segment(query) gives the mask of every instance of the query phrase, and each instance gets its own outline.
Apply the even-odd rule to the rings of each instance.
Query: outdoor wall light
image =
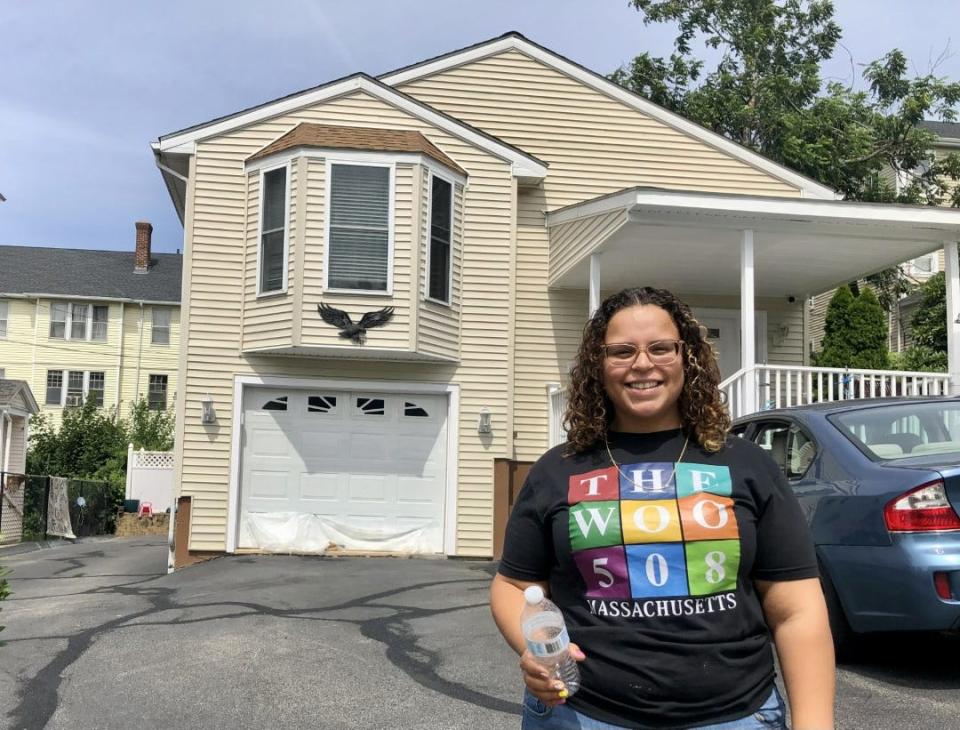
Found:
[[[489,410],[486,406],[480,409],[477,432],[481,434],[488,434],[492,432],[491,423],[491,415]]]
[[[216,416],[212,397],[209,393],[201,398],[202,413],[201,422],[204,425],[208,425],[216,423]]]

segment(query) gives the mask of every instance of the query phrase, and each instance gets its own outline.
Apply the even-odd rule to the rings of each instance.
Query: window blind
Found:
[[[335,289],[350,289],[386,291],[388,286],[390,168],[377,166],[334,164],[331,169],[328,286]]]

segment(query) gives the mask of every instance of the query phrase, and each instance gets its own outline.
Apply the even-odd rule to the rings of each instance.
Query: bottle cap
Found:
[[[524,596],[527,604],[534,605],[541,603],[544,599],[544,590],[538,585],[533,585],[526,588],[524,592]]]

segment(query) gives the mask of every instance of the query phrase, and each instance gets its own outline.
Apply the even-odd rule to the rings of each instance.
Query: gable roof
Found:
[[[39,411],[39,407],[27,382],[23,380],[0,379],[0,410],[5,410],[9,409],[16,410],[20,410],[20,405],[17,401],[18,396],[22,397],[30,413],[34,414]]]
[[[192,154],[198,141],[222,134],[308,106],[359,91],[364,92],[512,164],[514,176],[526,178],[544,178],[548,165],[534,156],[483,131],[444,113],[363,73],[353,75],[198,125],[163,136],[152,147],[156,153]]]
[[[467,174],[460,166],[427,139],[422,133],[414,131],[326,125],[311,123],[302,123],[248,158],[247,163],[289,149],[303,146],[326,148],[386,152],[406,152],[421,153],[435,160],[446,167],[463,175]]]
[[[843,197],[834,190],[810,178],[771,160],[758,153],[660,106],[591,70],[539,45],[517,32],[511,31],[501,36],[380,75],[380,80],[393,86],[429,76],[462,65],[510,50],[518,51],[550,67],[675,129],[774,177],[798,188],[805,197],[836,200]]]
[[[179,304],[181,296],[182,254],[151,254],[151,266],[146,273],[134,273],[134,253],[129,251],[112,251],[1,245],[0,250],[0,295],[14,295],[79,297]]]
[[[924,120],[917,125],[935,134],[940,138],[946,140],[960,140],[960,122],[946,122],[940,121]]]

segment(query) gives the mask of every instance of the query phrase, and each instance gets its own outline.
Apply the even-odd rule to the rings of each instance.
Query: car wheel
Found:
[[[853,631],[846,617],[838,595],[830,577],[821,562],[820,566],[820,578],[828,612],[829,620],[837,661],[848,661],[855,658],[861,645],[860,640],[860,635]]]

